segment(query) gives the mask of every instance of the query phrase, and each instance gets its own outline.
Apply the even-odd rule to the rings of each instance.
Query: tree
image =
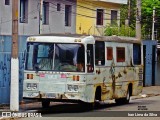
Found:
[[[142,0],[142,18],[141,16],[142,20],[141,18],[142,28],[142,35],[144,39],[151,39],[152,22],[153,17],[152,13],[153,15],[153,7],[157,8],[156,9],[155,20],[155,31],[157,31],[157,33],[159,33],[160,31],[160,25],[159,27],[160,21],[160,1],[158,0]],[[160,38],[160,34],[158,34],[157,34],[157,38]]]
[[[152,28],[153,10],[154,5],[156,9],[155,18],[155,30],[157,34],[155,38],[160,39],[160,0],[142,0],[142,4],[141,8],[142,8],[141,12],[142,35],[142,39],[151,39]],[[120,11],[120,27],[116,26],[117,28],[110,26],[106,27],[105,34],[106,35],[112,35],[113,33],[117,35],[121,35],[130,36],[136,37],[134,35],[135,28],[136,22],[136,12],[138,12],[136,6],[136,0],[130,0],[131,5],[130,10],[130,11],[128,9],[128,5],[122,5]],[[130,12],[129,26],[129,28],[125,27],[126,29],[124,30],[124,26],[126,26],[125,24],[125,20],[128,19],[128,12]],[[128,30],[132,31],[133,33],[129,34],[126,34]],[[124,32],[122,35],[122,30]],[[120,32],[121,30],[121,33],[118,32]]]

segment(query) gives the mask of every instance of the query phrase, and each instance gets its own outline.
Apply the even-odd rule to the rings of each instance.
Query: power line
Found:
[[[84,6],[75,4],[70,4],[77,7],[78,5],[78,7],[87,9],[91,11],[97,12],[97,10]],[[99,12],[104,14],[111,15],[110,13],[107,13],[99,11]],[[56,6],[58,6],[52,2],[48,2],[50,3]],[[119,17],[121,16],[116,16]],[[61,8],[62,8],[62,7],[61,6]],[[118,11],[118,10],[117,9],[117,11]]]
[[[72,12],[72,14],[81,16],[90,18],[97,19],[97,17],[90,16],[82,14],[76,12],[70,11],[71,14]],[[49,7],[57,9],[55,8],[57,7],[53,7],[56,6],[54,3],[53,5],[55,6],[51,6]],[[110,20],[112,19],[103,18],[103,20]],[[60,7],[62,8],[62,11],[65,11],[65,8]],[[126,20],[124,19],[116,19],[117,20]],[[56,11],[50,11],[50,14],[52,12],[56,12]],[[60,14],[64,14],[66,13],[62,13]],[[60,11],[57,11],[57,13],[58,12]],[[51,3],[50,1],[49,3]],[[114,19],[114,20],[115,20],[115,19]]]

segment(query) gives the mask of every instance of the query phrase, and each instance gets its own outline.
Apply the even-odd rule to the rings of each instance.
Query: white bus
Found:
[[[116,103],[128,103],[131,96],[137,95],[142,92],[143,84],[143,59],[141,42],[135,38],[114,36],[109,37],[103,36],[104,37],[92,36],[59,36],[53,35],[55,36],[32,36],[27,39],[27,51],[24,74],[23,94],[23,98],[28,99],[37,99],[41,101],[43,107],[47,107],[50,105],[50,101],[81,101],[85,103],[90,103],[92,104],[98,101],[110,100],[115,99]]]

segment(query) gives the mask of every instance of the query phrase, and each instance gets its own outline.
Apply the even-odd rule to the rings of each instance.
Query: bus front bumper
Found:
[[[23,92],[23,98],[28,99],[67,99],[76,100],[80,100],[81,96],[80,98],[80,93],[76,92],[75,94],[75,92],[71,93],[56,93],[48,92],[50,93],[46,92],[35,92],[31,91],[29,92]]]

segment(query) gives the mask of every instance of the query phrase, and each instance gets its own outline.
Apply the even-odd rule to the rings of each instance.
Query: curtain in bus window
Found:
[[[56,49],[55,52],[54,68],[54,70],[67,71],[79,71],[77,65],[80,58],[77,56],[79,56],[78,51],[81,46],[80,44],[56,44],[55,49]],[[84,53],[85,52],[81,53],[84,54]],[[83,48],[84,50],[84,47]]]

